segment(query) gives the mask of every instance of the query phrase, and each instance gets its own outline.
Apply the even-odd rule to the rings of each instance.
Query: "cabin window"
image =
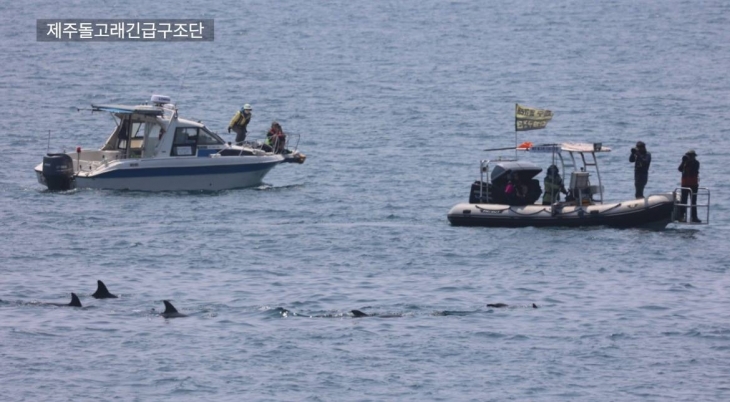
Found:
[[[129,136],[129,127],[130,123],[128,119],[124,118],[126,119],[121,120],[120,124],[118,125],[116,134],[117,136],[117,149],[122,150],[126,150]]]
[[[145,129],[145,123],[143,122],[136,122],[132,124],[132,136],[130,136],[134,139],[141,139],[144,137]]]
[[[219,145],[224,143],[224,141],[214,134],[210,132],[204,128],[199,130],[198,145]]]
[[[171,152],[171,156],[194,156],[197,152],[198,128],[194,127],[178,127],[176,130]]]

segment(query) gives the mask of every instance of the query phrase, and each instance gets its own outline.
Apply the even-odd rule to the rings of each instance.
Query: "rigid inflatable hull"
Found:
[[[564,207],[558,212],[553,215],[552,206],[535,205],[519,206],[512,206],[496,204],[470,204],[466,203],[458,204],[449,211],[448,218],[453,226],[514,227],[577,227],[602,225],[621,228],[644,227],[662,228],[671,222],[674,205],[671,193],[663,195],[653,195],[647,198],[627,201],[621,203],[594,205],[579,207],[574,206]]]

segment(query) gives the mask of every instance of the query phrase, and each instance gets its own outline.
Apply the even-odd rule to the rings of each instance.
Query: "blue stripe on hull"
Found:
[[[120,169],[88,177],[93,179],[120,178],[156,177],[163,176],[183,176],[212,175],[253,172],[264,170],[269,170],[280,162],[271,162],[269,163],[243,164],[239,165],[226,165],[204,166],[180,167],[139,168]]]
[[[219,149],[204,149],[198,148],[198,152],[197,157],[209,157],[210,155],[218,153],[221,150]]]

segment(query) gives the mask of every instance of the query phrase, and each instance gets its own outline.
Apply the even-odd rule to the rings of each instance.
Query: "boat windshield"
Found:
[[[198,140],[198,145],[216,145],[223,144],[226,142],[216,134],[211,132],[205,127],[200,129]]]

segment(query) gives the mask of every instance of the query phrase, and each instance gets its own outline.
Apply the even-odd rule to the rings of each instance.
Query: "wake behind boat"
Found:
[[[566,172],[566,168],[572,168],[565,202],[554,202],[547,205],[536,204],[542,193],[539,181],[535,178],[543,169],[531,162],[516,160],[481,160],[480,165],[480,180],[472,184],[469,202],[455,205],[448,213],[448,218],[453,226],[481,226],[496,227],[557,226],[572,227],[605,225],[615,227],[641,227],[664,228],[671,222],[677,222],[681,211],[686,205],[679,203],[681,187],[672,192],[618,202],[604,203],[604,192],[596,154],[611,151],[599,143],[572,143],[550,144],[534,146],[529,142],[514,148],[518,151],[537,153],[552,153],[554,162],[563,167],[559,171]],[[706,209],[705,223],[709,222],[709,190],[701,187],[698,195],[706,198],[707,202],[698,204],[698,208]],[[522,186],[522,191],[508,194],[507,187],[512,186]],[[592,185],[591,179],[598,184]]]
[[[303,163],[306,157],[295,148],[280,147],[277,153],[259,143],[250,142],[239,145],[230,145],[200,122],[179,118],[177,109],[167,96],[152,95],[151,105],[92,105],[92,111],[108,112],[116,118],[117,125],[100,150],[83,150],[77,147],[76,152],[47,154],[35,169],[38,181],[52,190],[67,190],[73,188],[86,188],[149,191],[213,191],[256,186],[261,184],[266,174],[278,164],[288,162]]]

